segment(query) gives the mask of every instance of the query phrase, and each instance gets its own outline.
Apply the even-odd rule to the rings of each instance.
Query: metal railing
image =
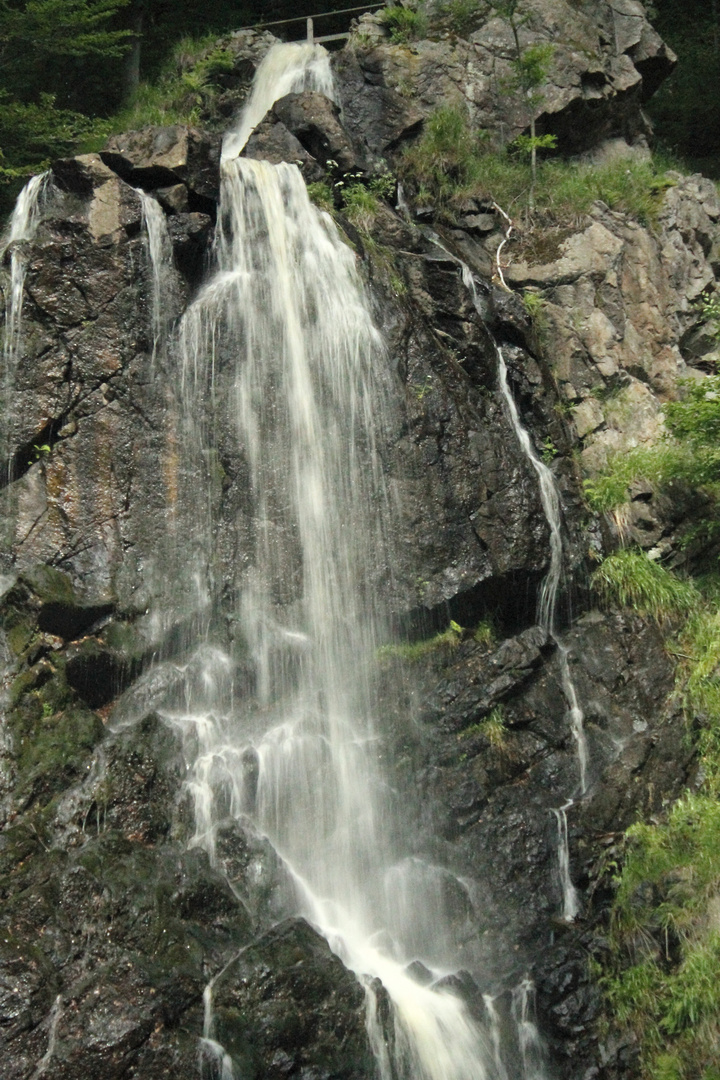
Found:
[[[322,12],[309,16],[299,16],[287,19],[254,24],[250,26],[240,28],[240,30],[255,29],[253,30],[264,29],[305,22],[306,26],[306,37],[309,42],[320,43],[344,39],[349,36],[348,32],[343,33],[316,37],[314,30],[315,21],[324,18],[347,14],[377,10],[385,6],[384,2],[376,2],[334,11]]]

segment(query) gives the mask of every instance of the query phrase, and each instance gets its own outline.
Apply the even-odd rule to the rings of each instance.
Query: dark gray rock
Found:
[[[238,1069],[257,1080],[279,1074],[311,1073],[322,1078],[374,1078],[375,1065],[365,1028],[365,994],[353,975],[347,971],[322,938],[303,919],[292,919],[280,924],[247,949],[221,974],[214,987],[214,1032]]]
[[[363,169],[364,164],[348,135],[339,120],[339,109],[331,100],[316,92],[305,91],[299,94],[288,94],[273,105],[273,113],[289,132],[296,137],[309,154],[325,168],[329,161],[334,161],[340,173],[356,172]]]
[[[219,187],[220,138],[183,125],[172,125],[167,127],[152,127],[111,137],[101,155],[103,162],[131,185],[148,189],[160,188],[183,183],[192,194],[209,200],[217,199]]]
[[[324,178],[325,172],[323,167],[290,130],[281,122],[266,118],[252,133],[243,151],[243,156],[278,164],[282,162],[294,163],[300,167],[306,182],[315,182]]]

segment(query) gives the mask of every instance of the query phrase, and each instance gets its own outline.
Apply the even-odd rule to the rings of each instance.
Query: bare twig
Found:
[[[493,201],[493,208],[502,216],[506,223],[507,227],[504,237],[496,251],[495,259],[497,274],[502,287],[509,292],[511,291],[506,282],[503,275],[500,258],[501,254],[503,248],[510,238],[514,225],[513,221],[507,213],[497,202]]]

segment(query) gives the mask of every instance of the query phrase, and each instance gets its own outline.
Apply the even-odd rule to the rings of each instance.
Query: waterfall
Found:
[[[521,422],[515,401],[509,387],[507,369],[502,349],[497,345],[496,350],[498,362],[498,383],[509,414],[514,432],[525,455],[532,465],[538,477],[540,498],[550,533],[550,565],[541,587],[537,618],[539,624],[553,634],[558,591],[562,576],[563,552],[559,495],[551,471],[535,452],[528,432]],[[464,276],[467,284],[469,269],[464,267]]]
[[[533,1018],[534,1008],[534,986],[531,980],[526,978],[513,990],[512,1012],[516,1027],[521,1059],[523,1080],[546,1080],[543,1047],[538,1030]]]
[[[152,358],[153,362],[166,340],[172,316],[172,311],[168,304],[174,285],[172,244],[168,230],[166,216],[157,200],[140,189],[136,189],[141,202],[143,224],[147,255],[152,277],[151,310],[152,345]]]
[[[44,173],[32,177],[22,190],[16,202],[8,229],[0,244],[0,258],[10,251],[11,279],[5,302],[5,320],[2,356],[3,365],[2,380],[3,406],[0,411],[5,420],[1,436],[1,446],[4,472],[3,483],[9,483],[12,478],[12,437],[14,416],[10,406],[16,367],[20,354],[22,335],[22,316],[27,259],[26,245],[33,239],[39,223],[44,193],[50,173]]]
[[[207,639],[186,667],[186,700],[164,714],[185,731],[196,752],[188,784],[195,803],[196,832],[193,841],[215,858],[214,831],[229,816],[249,824],[271,841],[295,887],[294,913],[308,917],[366,988],[368,1033],[383,1080],[485,1080],[498,1075],[489,1038],[458,995],[434,983],[459,967],[442,889],[449,872],[410,855],[412,837],[393,807],[383,763],[383,735],[376,723],[377,644],[383,639],[393,523],[379,449],[393,406],[390,367],[371,315],[353,252],[341,239],[331,217],[312,206],[298,168],[239,158],[244,139],[274,99],[291,89],[332,87],[326,53],[316,47],[279,46],[264,59],[246,112],[225,142],[215,246],[216,269],[182,320],[177,345],[187,433],[202,448],[213,444],[213,426],[196,419],[209,411],[222,418],[243,464],[248,512],[242,527],[242,559],[236,617],[253,670],[250,685],[234,687],[231,660]],[[389,1048],[378,1017],[373,980],[380,979],[393,1004],[395,1035]],[[211,988],[208,992],[203,1052],[226,1077],[231,1066],[213,1037]],[[431,983],[422,986],[407,969],[417,959],[429,970]]]

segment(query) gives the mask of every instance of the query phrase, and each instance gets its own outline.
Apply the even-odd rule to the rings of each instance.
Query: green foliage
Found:
[[[102,126],[85,115],[69,110],[56,108],[53,95],[43,94],[37,102],[26,103],[13,98],[4,90],[0,90],[0,184],[11,185],[3,208],[7,208],[28,176],[46,169],[52,159],[71,153],[80,141],[94,134]]]
[[[57,55],[81,57],[97,54],[109,59],[121,56],[126,49],[130,31],[113,29],[108,26],[109,20],[128,4],[129,0],[27,0],[23,3],[12,5],[5,0],[0,7],[0,63],[4,69],[11,69],[22,62],[21,58],[29,53],[47,57]]]
[[[142,82],[135,91],[131,100],[109,123],[113,131],[136,130],[150,124],[167,125],[178,123],[197,124],[203,111],[208,109],[218,92],[216,77],[233,69],[232,53],[218,45],[213,34],[197,39],[184,39],[179,42],[157,79],[152,83]]]
[[[537,44],[518,52],[513,60],[514,81],[518,90],[522,92],[529,103],[533,104],[537,102],[536,95],[532,92],[538,90],[547,79],[554,51],[554,46],[547,44]]]
[[[388,170],[386,169],[370,178],[368,186],[371,193],[379,199],[389,201],[394,198],[397,187],[397,178]]]
[[[544,440],[541,447],[541,454],[543,462],[548,465],[552,462],[557,455],[559,451],[551,437],[548,435]]]
[[[680,579],[651,559],[643,551],[628,549],[607,556],[592,576],[591,583],[593,589],[604,603],[629,608],[660,623],[677,616],[689,614],[698,609],[700,598],[696,588],[691,582]]]
[[[720,481],[720,376],[714,375],[700,381],[686,380],[679,383],[684,395],[681,400],[666,403],[664,410],[668,436],[653,447],[633,450],[613,457],[602,474],[584,482],[586,499],[591,509],[599,513],[611,511],[626,501],[628,485],[641,477],[658,484],[679,480],[694,486],[710,485]]]
[[[608,1000],[618,1022],[634,1031],[641,1044],[643,1076],[691,1078],[701,1075],[715,1061],[720,1015],[720,935],[713,926],[714,910],[720,885],[720,802],[704,794],[688,794],[674,806],[663,824],[637,824],[628,831],[626,859],[620,875],[613,910],[610,969],[603,981]]]
[[[434,203],[441,216],[451,214],[453,201],[471,192],[477,185],[481,163],[480,142],[471,132],[465,114],[454,106],[443,106],[434,112],[426,121],[422,137],[406,150],[401,165],[401,175],[416,187],[420,202],[425,198]]]
[[[55,104],[59,95],[66,96],[67,71],[85,58],[102,57],[105,62],[119,57],[127,47],[128,31],[111,28],[109,22],[129,0],[26,0],[13,4],[5,0],[0,5],[0,68],[3,85],[0,95],[0,210],[8,210],[22,184],[30,175],[44,169],[52,158],[71,152],[79,141],[95,130],[94,122],[84,113]]]
[[[505,744],[507,734],[504,715],[504,711],[502,705],[496,705],[488,715],[478,726],[482,733],[488,740],[491,746],[496,749],[502,749]]]
[[[627,500],[629,486],[635,481],[642,478],[658,484],[687,475],[691,468],[689,455],[681,445],[670,441],[663,441],[653,447],[637,448],[614,455],[603,473],[584,481],[585,498],[591,510],[597,513],[608,513],[620,506]]]
[[[433,203],[439,217],[452,220],[458,206],[470,196],[493,201],[506,208],[527,209],[532,181],[531,171],[526,161],[509,149],[489,152],[484,136],[472,132],[465,113],[455,106],[443,106],[428,117],[421,137],[405,151],[400,167],[401,177],[410,190],[415,190],[417,201]],[[666,177],[662,159],[657,164],[621,161],[595,166],[548,158],[538,163],[532,215],[526,223],[528,230],[547,228],[550,224],[576,226],[597,200],[603,201],[612,209],[626,212],[643,224],[652,224],[661,205],[663,192],[672,181]]]
[[[526,290],[523,294],[522,299],[525,309],[532,322],[538,341],[542,343],[548,331],[548,320],[546,308],[546,302],[542,296],[537,292],[530,290]]]
[[[704,317],[709,320],[720,320],[720,297],[716,293],[711,295],[705,295],[701,298],[700,305],[700,309]]]
[[[482,646],[487,647],[493,646],[497,640],[497,635],[495,627],[493,623],[490,619],[485,619],[478,624],[473,633],[473,640]]]
[[[609,961],[602,981],[615,1019],[634,1033],[641,1047],[642,1074],[647,1080],[709,1078],[716,1063],[720,1027],[720,936],[717,927],[720,879],[720,581],[700,581],[707,598],[692,611],[677,637],[677,695],[682,703],[689,726],[700,730],[697,739],[704,779],[699,791],[687,793],[669,810],[663,822],[639,823],[628,830],[624,863],[617,879],[612,915]]]
[[[357,182],[349,185],[344,189],[342,195],[343,199],[344,211],[348,219],[357,227],[367,232],[372,225],[379,210],[379,201],[376,195],[362,183]]]
[[[334,209],[334,202],[332,190],[329,184],[325,181],[318,181],[307,185],[308,195],[312,202],[321,209],[329,212]]]
[[[557,142],[557,137],[552,134],[547,134],[540,136],[530,136],[521,134],[513,141],[513,145],[517,148],[520,153],[530,155],[534,149],[552,149],[556,148]]]
[[[389,30],[391,39],[394,43],[405,44],[423,37],[427,30],[427,19],[423,12],[401,7],[388,7],[378,13],[381,21]]]
[[[462,639],[463,628],[452,620],[447,630],[440,632],[429,638],[413,642],[403,642],[382,646],[378,651],[378,658],[383,659],[399,659],[407,662],[413,663],[439,652],[456,648]]]
[[[714,375],[699,382],[688,380],[683,382],[684,396],[682,400],[667,403],[664,409],[666,422],[669,431],[688,451],[690,455],[687,478],[697,484],[706,484],[720,480],[720,376]]]
[[[479,0],[445,0],[437,5],[437,12],[441,20],[453,31],[461,36],[465,36],[477,28],[487,13],[487,5]]]

